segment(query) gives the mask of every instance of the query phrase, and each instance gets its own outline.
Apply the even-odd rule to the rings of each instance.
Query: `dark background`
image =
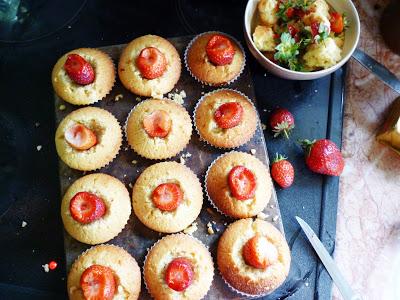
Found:
[[[50,77],[52,67],[60,56],[71,49],[82,47],[97,47],[125,43],[138,36],[150,33],[170,37],[194,34],[210,30],[219,30],[233,35],[244,43],[242,23],[246,1],[223,0],[217,1],[123,1],[89,0],[76,17],[72,18],[82,2],[72,0],[69,5],[60,0],[57,7],[46,10],[45,1],[41,1],[43,17],[49,16],[51,25],[40,27],[41,19],[37,20],[39,31],[49,36],[28,42],[11,44],[0,42],[0,215],[0,299],[61,299],[65,297],[65,274],[62,226],[59,214],[60,198],[57,158],[53,141],[55,129],[53,92]],[[270,76],[247,52],[248,63],[253,73],[259,110],[263,123],[267,123],[267,118],[271,109],[277,106],[287,107],[294,113],[297,125],[290,142],[281,139],[273,140],[269,131],[265,134],[271,158],[277,150],[287,155],[297,169],[294,187],[284,191],[277,188],[287,239],[292,249],[293,261],[291,275],[306,279],[306,283],[296,287],[296,292],[290,299],[329,299],[331,290],[330,280],[319,264],[314,253],[301,233],[293,216],[298,215],[305,219],[319,235],[329,250],[333,252],[336,222],[338,180],[313,174],[305,167],[302,151],[296,143],[298,138],[331,138],[340,145],[342,121],[342,99],[344,71],[340,70],[334,75],[315,81],[303,82],[287,81]],[[52,260],[57,260],[59,267],[46,274],[41,266]],[[22,229],[21,222],[25,221],[29,224]],[[41,151],[37,151],[36,145],[42,145]],[[58,15],[61,19],[57,27]]]

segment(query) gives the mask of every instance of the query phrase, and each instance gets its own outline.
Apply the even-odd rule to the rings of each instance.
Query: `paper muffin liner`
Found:
[[[177,153],[167,157],[163,158],[149,158],[144,156],[136,151],[129,142],[127,131],[128,120],[130,119],[131,115],[134,111],[135,110],[142,105],[147,101],[152,100],[161,100],[170,101],[173,103],[177,103],[168,98],[158,99],[152,98],[148,98],[144,100],[134,106],[130,111],[125,121],[125,123],[123,127],[123,133],[125,140],[126,138],[127,143],[132,150],[141,157],[147,159],[154,161],[162,161],[173,158],[173,157],[177,156],[181,153],[186,149],[190,142],[191,138],[190,137],[186,145],[178,152]],[[182,107],[188,114],[190,119],[190,115],[184,107],[182,105]],[[193,123],[191,119],[191,124],[193,130]]]
[[[184,55],[184,63],[186,68],[192,77],[201,84],[213,87],[220,86],[225,86],[230,84],[237,80],[243,72],[246,65],[246,57],[244,49],[240,42],[237,39],[230,35],[219,31],[209,31],[200,34],[196,36],[190,41],[185,50]],[[187,59],[188,52],[191,47],[196,40],[200,37],[206,34],[209,34],[212,33],[224,35],[228,37],[236,43],[241,50],[241,51],[243,55],[243,62],[241,68],[236,76],[230,80],[226,82],[216,85],[203,81],[194,75],[191,70],[188,64]]]
[[[214,90],[203,95],[197,102],[194,109],[193,114],[193,125],[197,133],[201,140],[205,142],[209,145],[218,149],[223,150],[236,149],[248,143],[254,136],[257,129],[260,125],[260,118],[257,110],[252,100],[247,96],[243,93],[235,89],[227,88],[220,88],[215,90]],[[213,94],[225,90],[235,92],[239,94],[245,98],[251,105],[252,106],[257,117],[256,126],[256,128],[251,136],[243,143],[239,145],[231,147],[223,148],[225,147],[219,147],[210,143],[209,141],[202,136],[197,126],[196,117],[198,108],[200,105],[205,99],[207,97]]]
[[[182,232],[178,233],[168,234],[163,237],[155,242],[151,247],[147,249],[147,252],[145,256],[143,265],[142,269],[143,281],[146,289],[151,297],[154,298],[149,289],[147,285],[147,283],[145,279],[145,269],[147,258],[149,254],[155,246],[168,236],[174,236],[183,235],[188,236],[194,239],[204,246],[208,251],[211,257],[211,259],[213,267],[213,277],[211,283],[212,281],[213,282],[215,274],[215,268],[213,258],[208,246],[205,245],[202,241],[195,237],[189,234],[186,234]],[[209,291],[212,286],[212,283],[211,284],[209,288],[205,294],[202,299],[204,299],[207,295]]]

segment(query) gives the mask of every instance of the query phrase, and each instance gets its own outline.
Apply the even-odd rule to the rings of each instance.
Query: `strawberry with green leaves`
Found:
[[[305,139],[300,142],[305,152],[306,157],[305,157],[307,166],[314,172],[326,175],[334,176],[338,176],[342,173],[344,166],[344,160],[341,152],[334,142],[327,139],[314,140],[312,141]]]
[[[286,157],[281,155],[277,153],[271,167],[271,175],[274,180],[277,184],[283,188],[287,188],[291,186],[294,180],[294,169],[292,165],[287,159]]]
[[[291,131],[295,126],[295,121],[293,116],[287,109],[281,108],[277,108],[272,114],[269,121],[271,127],[273,132],[274,132],[274,137],[276,137],[282,134],[288,139]]]

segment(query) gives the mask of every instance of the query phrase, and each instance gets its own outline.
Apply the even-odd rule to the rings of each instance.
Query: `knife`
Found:
[[[395,91],[400,94],[400,80],[396,76],[396,75],[391,72],[384,66],[378,62],[376,60],[359,49],[356,49],[353,53],[353,58],[355,59],[362,65],[376,75],[382,82]]]
[[[296,215],[296,220],[297,220],[314,249],[328,272],[341,293],[345,300],[362,300],[361,296],[354,293],[348,283],[340,272],[334,261],[328,252],[315,233],[311,228],[304,220],[297,216]]]

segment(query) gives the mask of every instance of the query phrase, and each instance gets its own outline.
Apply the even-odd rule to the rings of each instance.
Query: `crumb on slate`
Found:
[[[118,101],[124,97],[122,94],[119,94],[115,96],[114,101]]]
[[[132,160],[132,164],[135,164],[133,165],[137,164],[137,160]]]
[[[171,100],[177,103],[182,105],[184,102],[184,98],[186,97],[186,93],[185,90],[183,90],[178,93],[178,89],[176,89],[176,93],[168,93],[167,97]]]
[[[26,221],[22,221],[21,226],[23,228],[27,226],[27,222]]]
[[[46,273],[49,272],[49,265],[47,264],[43,265],[42,266],[42,267]]]
[[[256,154],[256,149],[252,148],[250,151],[251,154],[254,155]]]
[[[42,145],[37,145],[36,149],[38,150],[36,151],[41,151],[42,147]]]
[[[267,129],[267,126],[263,123],[261,123],[261,127],[263,131]]]
[[[212,235],[213,234],[215,233],[213,229],[212,225],[209,221],[207,224],[207,230],[208,234]]]
[[[273,222],[276,222],[278,220],[279,216],[274,216],[272,219]]]
[[[257,213],[257,218],[260,219],[265,220],[268,216],[268,215],[262,212],[261,211],[258,215]]]
[[[198,229],[197,222],[195,222],[193,223],[185,229],[182,231],[186,234],[193,234]]]
[[[59,106],[59,110],[62,111],[66,109],[66,106],[63,104]]]

